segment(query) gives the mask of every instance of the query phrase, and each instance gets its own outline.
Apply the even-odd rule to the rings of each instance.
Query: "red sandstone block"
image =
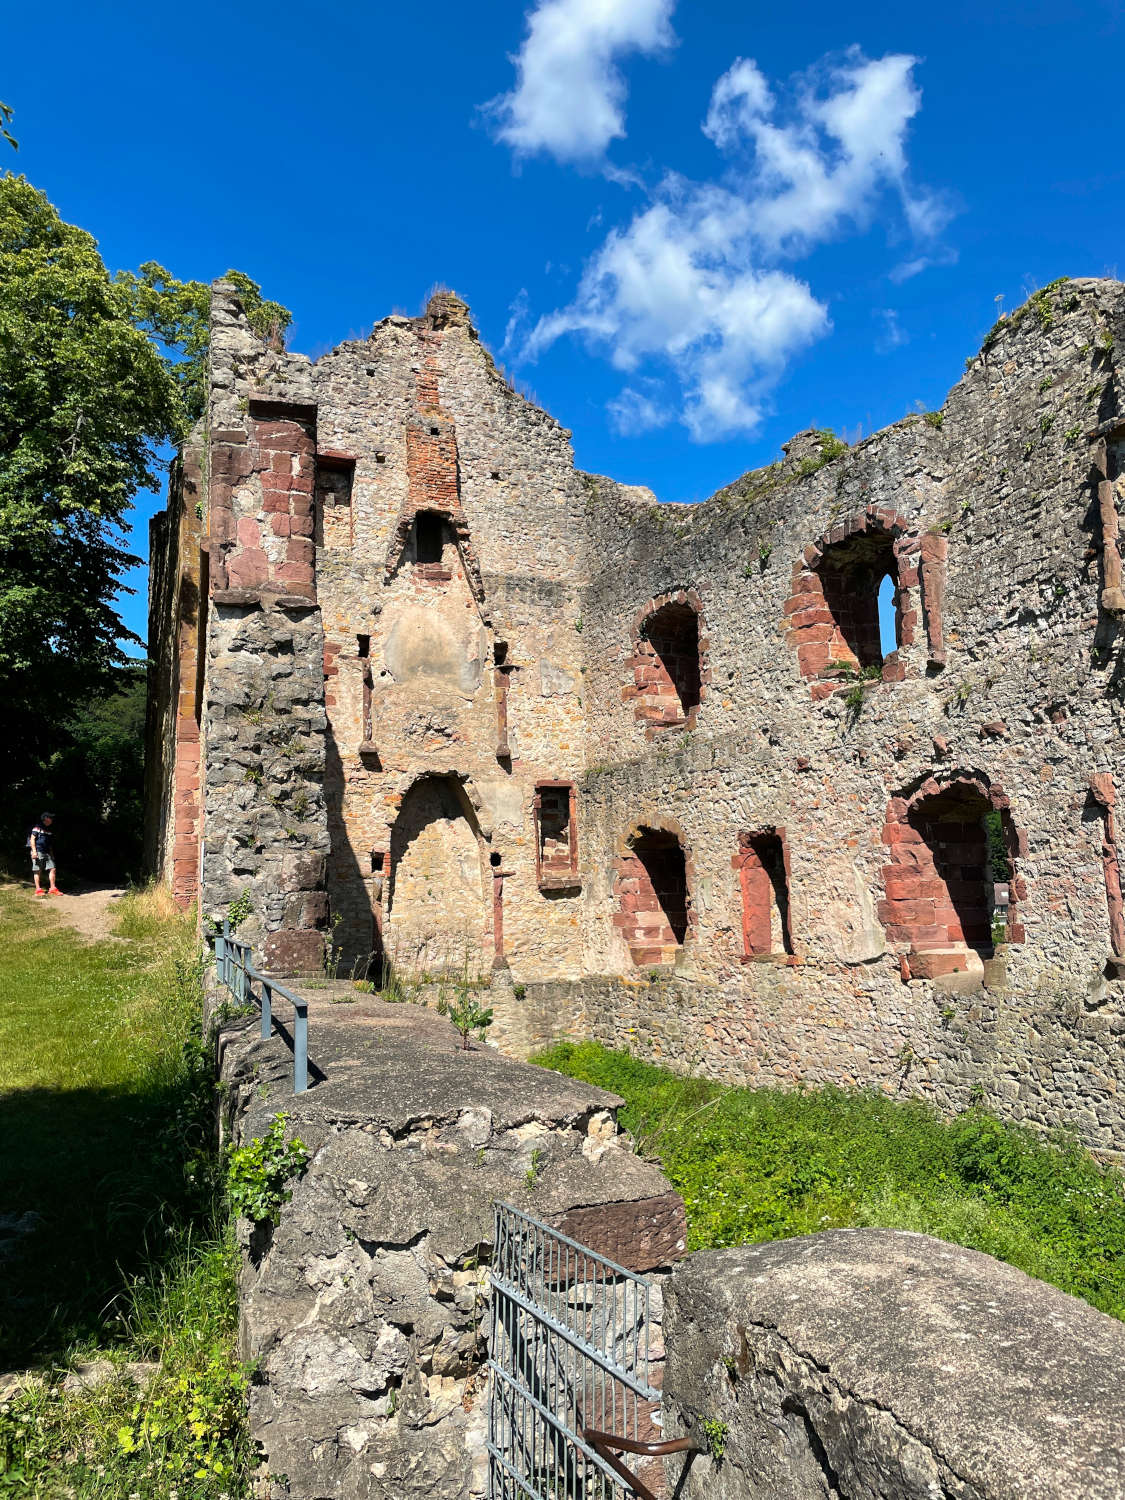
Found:
[[[187,751],[189,746],[194,759],[194,763],[198,764],[200,731],[199,726],[194,717],[194,708],[191,713],[178,719],[176,727],[176,742]]]
[[[244,547],[256,547],[260,545],[260,529],[258,521],[254,518],[244,517],[237,522],[237,538],[240,545]]]
[[[820,579],[813,573],[800,573],[794,580],[792,587],[792,593],[797,596],[804,595],[815,595],[823,597],[823,591]]]
[[[302,514],[296,512],[298,507],[294,507],[294,513],[291,520],[291,534],[311,538],[314,530],[313,516],[309,513]]]
[[[916,566],[904,567],[900,566],[898,574],[898,583],[900,588],[905,588],[917,585],[919,578],[919,571]]]
[[[789,624],[791,628],[804,631],[807,627],[826,625],[832,626],[835,622],[832,614],[827,607],[818,602],[812,606],[800,609],[792,615]],[[809,639],[815,639],[818,637],[805,637]]]
[[[910,968],[913,977],[933,979],[946,974],[968,971],[969,957],[966,949],[952,951],[944,950],[916,951],[910,955]]]
[[[925,888],[927,884],[920,870],[891,867],[886,870],[884,877],[887,900],[912,900],[923,899],[930,894]]]
[[[290,517],[286,514],[278,514],[276,513],[271,515],[271,528],[274,535],[287,537],[290,533]]]
[[[813,701],[821,701],[833,695],[837,689],[836,684],[832,682],[820,682],[812,685],[810,691]]]
[[[834,639],[836,627],[831,614],[828,614],[827,622],[814,624],[799,628],[799,635],[798,648],[805,643],[813,643],[828,642]]]
[[[264,552],[255,548],[231,556],[227,565],[229,581],[232,587],[245,588],[258,588],[267,581],[269,574],[268,561]]]
[[[315,549],[311,540],[305,537],[291,535],[286,548],[286,554],[287,562],[291,564],[298,563],[312,565],[315,559]]]
[[[266,514],[289,514],[289,503],[288,494],[268,493],[263,496],[262,510]]]
[[[884,842],[891,845],[910,845],[923,843],[922,835],[908,823],[889,823],[884,826],[883,835]]]
[[[829,652],[826,644],[803,644],[798,647],[798,663],[800,669],[806,676],[821,672],[827,668],[829,660]]]
[[[900,662],[887,662],[883,665],[881,676],[883,682],[900,682],[906,680],[906,666]]]
[[[294,592],[300,584],[311,589],[313,581],[313,575],[311,567],[304,563],[286,562],[277,569],[277,577],[278,581],[294,584]]]
[[[878,910],[880,919],[911,926],[918,924],[929,925],[935,923],[935,910],[933,901],[919,900],[895,899],[878,903]]]

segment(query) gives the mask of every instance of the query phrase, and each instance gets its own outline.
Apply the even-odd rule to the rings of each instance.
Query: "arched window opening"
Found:
[[[978,968],[981,960],[991,957],[998,943],[1023,941],[1023,930],[1017,919],[1013,900],[1018,836],[1004,798],[991,795],[982,781],[965,776],[933,791],[893,803],[885,835],[893,854],[885,871],[886,897],[879,910],[890,937],[909,945],[912,955],[922,955],[923,962],[910,961],[912,972],[933,977],[942,973]]]
[[[697,611],[688,604],[670,601],[651,613],[641,625],[632,660],[637,716],[657,727],[676,727],[693,724],[702,696],[702,673],[699,619]]]
[[[614,921],[621,931],[635,966],[647,966],[673,963],[686,940],[690,924],[690,904],[685,853],[674,833],[642,827],[630,839],[626,852],[617,862],[616,894],[619,909]]]
[[[899,620],[896,584],[892,575],[887,573],[877,588],[877,606],[881,655],[884,660],[899,648]]]
[[[829,666],[861,671],[883,666],[884,657],[897,648],[899,633],[897,591],[892,580],[898,575],[891,534],[872,529],[826,549],[818,570],[828,615]],[[885,579],[889,585],[893,627],[883,636],[880,607]],[[887,636],[895,643],[887,650]]]

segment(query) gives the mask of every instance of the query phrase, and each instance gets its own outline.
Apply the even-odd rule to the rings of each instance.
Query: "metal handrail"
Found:
[[[230,931],[229,920],[224,920],[222,931],[213,935],[217,979],[225,984],[239,1004],[254,1003],[260,1010],[262,1039],[268,1039],[272,1033],[272,1014],[274,997],[279,996],[290,1003],[294,1010],[293,1045],[293,1093],[298,1094],[308,1090],[308,1047],[307,1040],[308,1002],[253,966],[252,945],[233,936]],[[261,994],[254,994],[253,983],[259,984]]]
[[[639,1500],[657,1500],[657,1494],[618,1458],[616,1450],[644,1456],[661,1457],[680,1452],[700,1453],[702,1449],[691,1437],[654,1442],[634,1440],[582,1426],[582,1436],[592,1449],[609,1464],[620,1477],[629,1484]]]

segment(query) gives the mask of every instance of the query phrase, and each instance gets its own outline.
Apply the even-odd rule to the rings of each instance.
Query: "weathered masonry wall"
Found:
[[[1070,281],[1046,289],[996,327],[939,412],[909,418],[851,448],[811,430],[787,443],[784,458],[696,506],[660,505],[650,493],[575,471],[568,433],[504,382],[454,294],[438,293],[421,319],[392,317],[312,364],[255,337],[231,288],[216,286],[210,409],[204,443],[207,619],[182,618],[207,641],[199,712],[201,811],[184,838],[202,837],[202,907],[213,913],[247,891],[251,936],[290,969],[318,967],[327,942],[340,975],[492,973],[499,1031],[514,1048],[576,1029],[735,1081],[871,1083],[925,1094],[952,1108],[979,1097],[1013,1118],[1072,1126],[1101,1150],[1125,1150],[1125,964],[1117,800],[1125,773],[1120,516],[1125,505],[1125,415],[1114,350],[1125,340],[1125,288],[1112,281]],[[183,505],[163,531],[168,566],[153,570],[166,707],[177,691],[168,634]],[[192,780],[190,740],[171,740],[166,716],[159,777],[170,807],[172,773]],[[885,650],[877,630],[879,589],[891,590],[896,638]]]
[[[617,1097],[477,1047],[466,1053],[449,1024],[425,1009],[365,1002],[361,1020],[344,1022],[313,1016],[314,1061],[320,1082],[296,1099],[287,1093],[292,1062],[284,1043],[226,1033],[221,1053],[231,1131],[238,1142],[263,1135],[279,1109],[312,1155],[277,1228],[242,1224],[243,1266],[240,1282],[242,1354],[258,1363],[250,1404],[253,1434],[264,1450],[273,1499],[466,1500],[488,1493],[486,1356],[494,1200],[509,1201],[638,1272],[664,1268],[684,1252],[684,1204],[655,1167],[635,1157],[615,1124]],[[649,1329],[650,1348],[659,1350],[659,1325]]]
[[[677,1494],[711,1500],[814,1500],[845,1495],[855,1500],[1103,1500],[1125,1494],[1125,1405],[1118,1380],[1125,1339],[1122,1324],[992,1258],[920,1234],[852,1229],[690,1256],[665,1285],[665,1425],[668,1435],[692,1434],[708,1449],[704,1421],[721,1425],[723,1453],[694,1458]],[[670,1488],[681,1479],[682,1459],[666,1460]]]

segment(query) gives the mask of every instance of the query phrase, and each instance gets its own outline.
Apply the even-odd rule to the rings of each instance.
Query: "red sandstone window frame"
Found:
[[[773,825],[749,831],[743,831],[738,834],[739,851],[732,858],[732,865],[738,874],[743,952],[740,961],[745,964],[764,961],[797,963],[792,935],[791,878],[789,847],[784,827]],[[774,846],[779,861],[785,903],[778,898],[773,869],[761,855],[768,845]],[[777,906],[782,948],[773,947],[772,938],[771,903]],[[763,930],[767,935],[763,942]]]
[[[571,780],[553,780],[536,782],[533,806],[535,842],[536,882],[540,890],[554,890],[573,889],[581,884],[578,871],[577,788]],[[543,861],[543,792],[567,794],[567,830],[569,859],[566,866]]]
[[[920,534],[917,526],[889,507],[872,504],[838,523],[807,547],[794,565],[790,596],[784,607],[786,636],[796,653],[800,675],[809,682],[813,701],[820,701],[842,689],[849,692],[855,675],[856,655],[824,583],[840,549],[877,533],[887,538],[894,563],[890,576],[895,589],[897,649],[882,656],[878,679],[885,683],[906,680],[908,651],[915,645],[919,624],[924,622],[928,643],[928,667],[935,670],[945,664],[942,616],[947,539]],[[877,613],[877,598],[867,602],[873,610]]]
[[[623,701],[633,701],[635,718],[646,726],[646,737],[650,739],[668,730],[692,731],[695,727],[710,686],[709,642],[701,597],[694,588],[673,590],[653,597],[637,611],[634,617],[632,650],[624,665],[633,672],[633,680],[622,691]],[[682,710],[673,717],[668,717],[668,709],[657,702],[660,695],[651,690],[659,684],[650,679],[659,656],[650,645],[647,632],[654,618],[670,608],[689,610],[695,615],[696,631],[695,649],[698,669],[697,700],[683,712],[681,692],[672,680]]]

